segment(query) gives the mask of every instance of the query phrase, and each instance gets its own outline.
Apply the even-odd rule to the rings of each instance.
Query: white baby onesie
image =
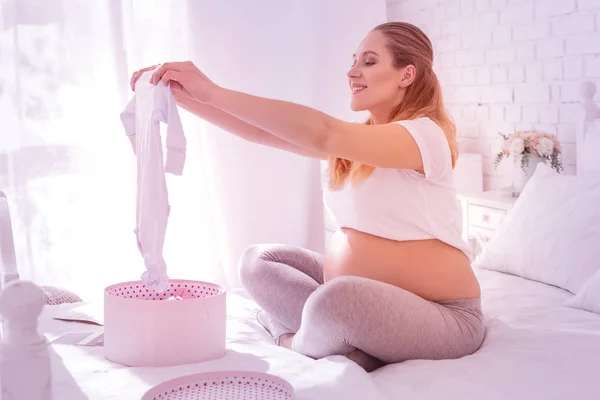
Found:
[[[120,115],[126,134],[130,140],[137,159],[137,181],[136,226],[135,231],[138,248],[143,257],[146,270],[141,277],[142,282],[149,288],[162,292],[167,288],[169,279],[163,255],[164,238],[170,209],[165,173],[181,175],[185,161],[186,141],[175,100],[168,86],[161,82],[154,86],[149,80],[154,71],[147,71],[136,82],[134,96]],[[166,161],[163,161],[163,150],[160,129],[160,122],[167,123],[166,142]]]

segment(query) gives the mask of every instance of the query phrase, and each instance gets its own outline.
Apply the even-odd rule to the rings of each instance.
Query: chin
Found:
[[[368,109],[365,105],[359,102],[353,101],[351,101],[350,107],[352,111],[357,112],[364,111]]]

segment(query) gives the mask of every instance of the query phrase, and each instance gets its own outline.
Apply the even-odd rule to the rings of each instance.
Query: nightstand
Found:
[[[476,193],[459,193],[457,196],[461,202],[463,210],[463,238],[470,244],[475,255],[479,253],[483,245],[490,239],[502,220],[517,200],[510,192],[500,191],[484,191]]]

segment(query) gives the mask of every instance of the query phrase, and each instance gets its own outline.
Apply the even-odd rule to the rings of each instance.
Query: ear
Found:
[[[411,64],[412,65],[408,65],[401,70],[400,76],[401,80],[399,84],[400,87],[405,87],[409,86],[413,82],[416,77],[416,70],[415,66]]]

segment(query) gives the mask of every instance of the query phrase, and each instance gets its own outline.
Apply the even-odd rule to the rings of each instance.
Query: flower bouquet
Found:
[[[564,169],[560,158],[561,154],[561,148],[560,143],[555,136],[547,133],[534,130],[527,131],[516,131],[509,135],[499,133],[504,139],[504,145],[502,149],[496,156],[494,160],[494,164],[496,168],[503,159],[512,157],[516,166],[519,166],[514,171],[512,189],[513,196],[518,196],[522,191],[534,172],[538,164],[542,162],[549,162],[552,169],[559,173]]]
[[[562,172],[564,169],[560,159],[561,153],[561,147],[557,137],[548,133],[532,130],[527,131],[517,131],[509,135],[499,133],[505,140],[503,148],[496,156],[494,162],[495,168],[505,158],[513,157],[515,162],[520,161],[520,169],[527,174],[532,172],[530,166],[533,162],[533,168],[541,161],[549,161],[551,167],[558,173]]]

